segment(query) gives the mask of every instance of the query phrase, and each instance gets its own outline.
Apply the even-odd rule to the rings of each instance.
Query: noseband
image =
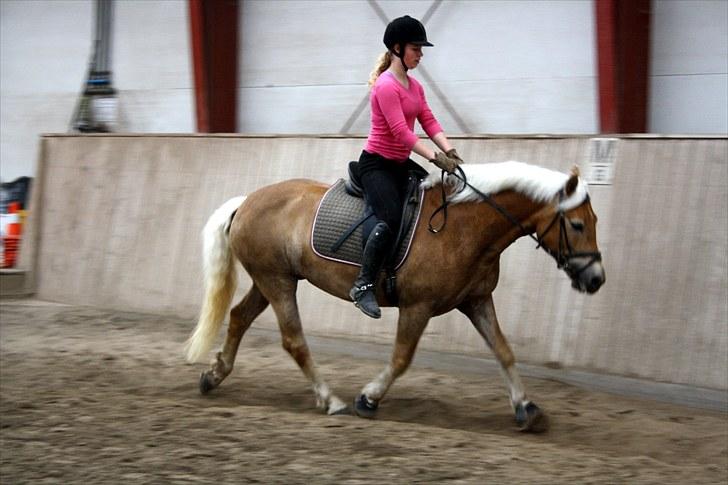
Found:
[[[597,251],[593,252],[574,252],[568,238],[565,213],[563,209],[559,208],[554,217],[542,234],[537,238],[530,232],[515,218],[489,196],[476,188],[469,183],[462,168],[458,166],[456,172],[451,173],[463,183],[462,190],[467,186],[498,212],[506,219],[521,230],[522,234],[529,237],[537,243],[536,249],[541,248],[555,260],[559,269],[563,269],[573,280],[593,264],[602,260],[601,253]],[[443,169],[441,182],[442,192],[442,205],[432,213],[428,227],[429,231],[435,233],[439,232],[445,227],[447,220],[447,208],[449,204],[445,190],[445,173]],[[545,238],[549,231],[555,226],[557,221],[559,222],[559,243],[556,251],[550,249],[543,244]],[[432,219],[442,210],[444,219],[442,225],[436,229],[432,226]],[[587,264],[577,267],[571,261],[576,258],[590,258]],[[563,201],[565,194],[563,188],[559,193],[559,204]],[[589,201],[588,193],[584,201]]]

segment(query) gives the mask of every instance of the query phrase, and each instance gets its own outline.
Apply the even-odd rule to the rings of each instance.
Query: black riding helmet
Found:
[[[389,50],[402,59],[406,71],[408,69],[404,62],[404,51],[407,43],[424,46],[434,46],[427,39],[425,28],[420,21],[407,15],[391,20],[387,26],[384,35],[383,41],[385,45]],[[400,52],[398,53],[394,50],[396,44],[400,44]]]

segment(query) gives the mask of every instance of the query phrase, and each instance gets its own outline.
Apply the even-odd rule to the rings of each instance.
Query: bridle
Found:
[[[459,191],[465,190],[466,185],[512,224],[520,229],[522,234],[529,237],[537,243],[536,249],[541,248],[555,260],[558,268],[564,270],[572,280],[578,278],[580,274],[596,262],[601,262],[602,258],[600,251],[588,252],[575,252],[568,238],[566,223],[565,211],[560,207],[565,197],[565,192],[563,188],[558,192],[559,200],[559,208],[551,221],[541,235],[537,238],[519,221],[493,200],[489,195],[484,193],[469,183],[463,169],[459,165],[451,175],[460,180],[463,184]],[[431,215],[428,226],[428,230],[433,233],[437,233],[443,230],[447,222],[447,208],[449,204],[445,190],[445,177],[447,172],[443,169],[441,184],[442,204]],[[546,236],[552,228],[556,226],[557,221],[559,228],[558,249],[554,251],[547,247],[543,243]],[[439,212],[443,212],[443,224],[438,228],[433,228],[432,221]],[[590,258],[586,264],[577,267],[573,263],[574,258]],[[583,203],[589,201],[588,193]]]
[[[556,260],[558,269],[562,269],[573,279],[578,278],[580,274],[593,264],[602,261],[601,253],[599,251],[589,252],[575,252],[570,244],[566,227],[566,222],[565,211],[559,208],[554,217],[538,239],[529,234],[538,244],[537,249],[541,247]],[[557,221],[559,222],[559,239],[558,250],[555,252],[543,245],[543,241],[549,231],[555,226]],[[590,258],[586,264],[576,267],[571,263],[574,258]],[[559,191],[559,204],[563,201],[565,194],[563,189]],[[589,195],[587,194],[582,204],[589,201]]]

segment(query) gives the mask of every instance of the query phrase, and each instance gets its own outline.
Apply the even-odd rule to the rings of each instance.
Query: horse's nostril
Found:
[[[590,281],[588,286],[592,289],[597,289],[601,286],[602,282],[602,281],[601,277],[597,276],[593,276]]]

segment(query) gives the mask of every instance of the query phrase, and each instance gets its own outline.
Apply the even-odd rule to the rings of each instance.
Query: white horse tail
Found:
[[[212,346],[224,321],[237,286],[237,274],[234,258],[230,247],[228,234],[233,214],[244,201],[246,196],[239,196],[227,201],[212,214],[205,225],[202,233],[203,239],[203,251],[204,295],[199,319],[195,329],[185,345],[186,357],[189,362],[198,362],[204,358]]]

